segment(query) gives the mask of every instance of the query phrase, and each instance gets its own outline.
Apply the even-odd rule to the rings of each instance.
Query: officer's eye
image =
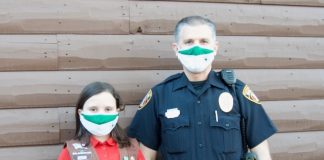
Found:
[[[209,44],[209,40],[205,39],[201,39],[203,40],[200,40],[200,44],[202,45]]]
[[[194,43],[194,41],[190,39],[189,40],[185,40],[184,43],[184,44],[189,45]]]

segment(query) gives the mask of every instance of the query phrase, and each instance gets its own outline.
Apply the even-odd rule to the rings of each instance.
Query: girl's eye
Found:
[[[90,108],[89,110],[93,112],[97,111],[98,110],[94,107]]]
[[[111,111],[111,109],[112,108],[108,107],[104,110],[107,111]]]

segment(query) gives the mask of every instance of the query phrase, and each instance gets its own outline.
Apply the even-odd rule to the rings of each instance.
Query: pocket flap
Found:
[[[164,127],[162,128],[167,129],[175,130],[182,127],[189,126],[189,118],[184,116],[180,116],[176,118],[168,118],[170,119],[166,118],[164,120]]]
[[[240,127],[240,118],[236,116],[220,116],[218,120],[218,123],[215,118],[211,118],[210,121],[210,126],[215,126],[220,127],[227,130],[232,129],[238,129],[239,131]]]

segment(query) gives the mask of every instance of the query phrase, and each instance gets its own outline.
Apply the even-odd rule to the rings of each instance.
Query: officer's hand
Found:
[[[271,157],[269,147],[267,140],[265,140],[259,144],[255,147],[251,149],[257,156],[258,160],[271,160]]]
[[[140,144],[140,148],[142,152],[145,159],[146,160],[156,160],[157,155],[157,151],[154,150],[148,147],[147,147],[141,143]]]

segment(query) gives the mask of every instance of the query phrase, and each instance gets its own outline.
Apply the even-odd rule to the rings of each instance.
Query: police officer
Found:
[[[241,81],[237,80],[233,87],[229,86],[219,72],[213,71],[211,65],[218,50],[218,43],[216,40],[216,33],[215,24],[208,19],[198,16],[192,16],[181,19],[176,26],[175,33],[175,37],[176,43],[172,44],[173,49],[182,65],[184,72],[173,75],[151,89],[143,99],[128,131],[129,136],[137,139],[140,143],[141,150],[147,160],[156,159],[157,151],[161,152],[163,159],[168,160],[240,160],[244,154],[244,147],[243,143],[246,136],[246,145],[255,153],[259,160],[271,160],[267,139],[276,132],[276,129],[264,110],[258,99],[248,86]],[[243,130],[240,124],[243,118],[245,126]]]

